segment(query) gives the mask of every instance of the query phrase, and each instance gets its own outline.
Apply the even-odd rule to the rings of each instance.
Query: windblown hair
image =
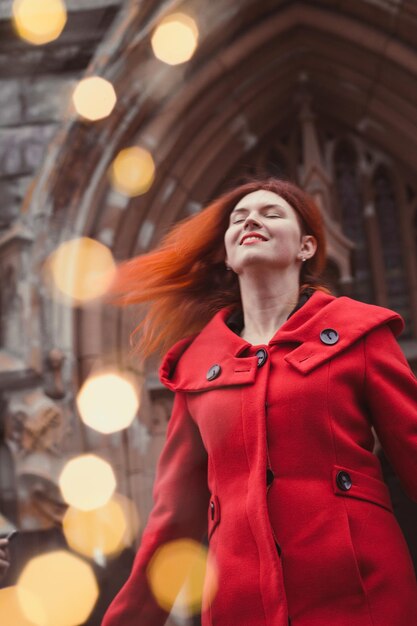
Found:
[[[319,279],[324,268],[326,254],[323,221],[320,211],[312,199],[296,185],[287,181],[271,178],[245,183],[219,197],[198,214],[178,222],[167,234],[156,249],[121,264],[111,291],[111,296],[116,303],[123,305],[148,303],[146,316],[131,335],[141,334],[137,347],[142,357],[148,356],[154,352],[163,353],[179,340],[200,331],[211,318],[222,308],[229,305],[240,306],[240,294],[237,276],[225,267],[224,235],[229,223],[229,215],[239,200],[249,193],[262,189],[272,191],[285,199],[296,212],[303,235],[313,235],[317,242],[316,254],[301,265],[300,282],[300,291],[307,287],[329,292]]]

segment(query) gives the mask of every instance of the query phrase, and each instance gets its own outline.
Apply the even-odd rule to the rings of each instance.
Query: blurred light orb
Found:
[[[146,193],[152,185],[155,175],[155,165],[152,156],[147,150],[137,146],[124,149],[119,152],[112,164],[110,170],[110,179],[112,184],[115,189],[124,195],[132,197]]]
[[[117,101],[116,93],[112,84],[103,78],[96,76],[83,79],[79,82],[74,91],[72,97],[75,108],[79,115],[91,121],[96,121],[108,117],[112,112]]]
[[[181,539],[164,544],[156,551],[149,564],[147,570],[148,580],[153,594],[158,604],[165,610],[182,617],[188,617],[199,613],[212,601],[217,590],[217,577],[214,563],[208,557],[207,549],[201,544],[190,539]]]
[[[12,10],[14,26],[19,36],[30,43],[37,45],[45,44],[58,38],[64,29],[67,19],[67,13],[65,4],[63,0],[14,0]]]
[[[85,622],[90,614],[97,600],[99,592],[97,583],[92,569],[86,562],[64,550],[59,550],[41,555],[30,560],[21,573],[17,584],[19,599],[23,612],[28,619],[39,626],[76,626]],[[33,598],[38,599],[35,604]]]
[[[0,589],[0,624],[3,626],[33,626],[34,622],[27,619],[22,609],[17,586],[12,586],[6,588]],[[30,593],[26,593],[23,589],[23,593],[26,597],[26,605],[31,602]],[[38,615],[44,619],[45,619],[45,613],[38,609]],[[37,598],[32,596],[32,600],[34,604],[36,604]]]
[[[90,427],[104,434],[113,433],[129,427],[136,415],[139,405],[139,399],[135,387],[128,377],[116,372],[104,372],[89,377],[82,386],[77,396],[76,402],[82,421]]]
[[[158,59],[170,65],[177,65],[185,62],[191,59],[197,47],[199,32],[195,21],[187,15],[182,13],[174,13],[163,19],[156,28],[152,36],[151,43],[154,54]]]
[[[67,462],[62,471],[59,477],[59,484],[63,498],[69,504],[74,507],[83,511],[89,511],[105,505],[111,499],[116,487],[116,479],[112,468],[109,463],[93,454],[86,454],[77,457]]]
[[[69,546],[74,550],[92,559],[98,553],[104,555],[116,554],[124,549],[123,539],[127,528],[127,521],[122,507],[115,499],[111,499],[103,506],[90,511],[84,511],[71,507],[67,509],[63,519],[63,531]]]
[[[107,290],[115,275],[116,267],[111,251],[103,244],[93,239],[86,237],[82,237],[63,242],[49,257],[45,266],[53,285],[64,299],[72,303],[81,304],[102,296]]]
[[[125,531],[122,540],[122,549],[131,546],[137,538],[139,534],[141,524],[139,514],[135,503],[127,497],[119,493],[114,493],[113,500],[117,502],[123,511],[126,524]]]

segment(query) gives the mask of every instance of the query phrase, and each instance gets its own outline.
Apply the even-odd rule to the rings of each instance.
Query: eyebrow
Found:
[[[266,204],[268,205],[264,205],[261,207],[264,211],[265,210],[272,208],[276,208],[285,209],[284,207],[278,204]],[[230,215],[234,214],[235,213],[245,211],[249,211],[249,209],[245,207],[240,207],[232,210]]]

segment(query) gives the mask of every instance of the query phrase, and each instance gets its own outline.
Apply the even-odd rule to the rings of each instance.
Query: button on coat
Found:
[[[339,339],[339,335],[337,331],[333,329],[329,328],[328,328],[320,332],[320,339],[324,344],[329,345],[334,345]]]
[[[220,375],[221,371],[221,366],[217,364],[215,364],[211,366],[207,372],[206,377],[208,381],[211,381],[215,379]]]
[[[348,472],[344,471],[339,471],[336,476],[336,481],[339,488],[344,491],[348,491],[352,486],[352,481],[350,476]]]
[[[256,353],[257,361],[257,365],[258,367],[262,367],[265,363],[268,357],[268,353],[267,352],[264,348],[260,348]]]

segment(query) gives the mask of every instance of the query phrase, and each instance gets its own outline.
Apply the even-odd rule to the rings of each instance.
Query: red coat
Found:
[[[176,393],[166,441],[159,463],[154,493],[155,503],[131,575],[107,613],[102,626],[156,626],[164,623],[164,613],[157,608],[146,582],[146,566],[158,545],[176,538],[191,537],[200,540],[208,526],[209,548],[219,570],[219,590],[211,607],[203,616],[204,626],[417,626],[417,583],[407,545],[396,520],[378,459],[373,453],[373,425],[386,454],[411,498],[417,502],[417,382],[394,338],[404,327],[400,316],[387,309],[317,292],[285,322],[266,346],[251,346],[225,325],[230,309],[221,310],[195,338],[181,341],[168,352],[161,366],[161,380]]]

